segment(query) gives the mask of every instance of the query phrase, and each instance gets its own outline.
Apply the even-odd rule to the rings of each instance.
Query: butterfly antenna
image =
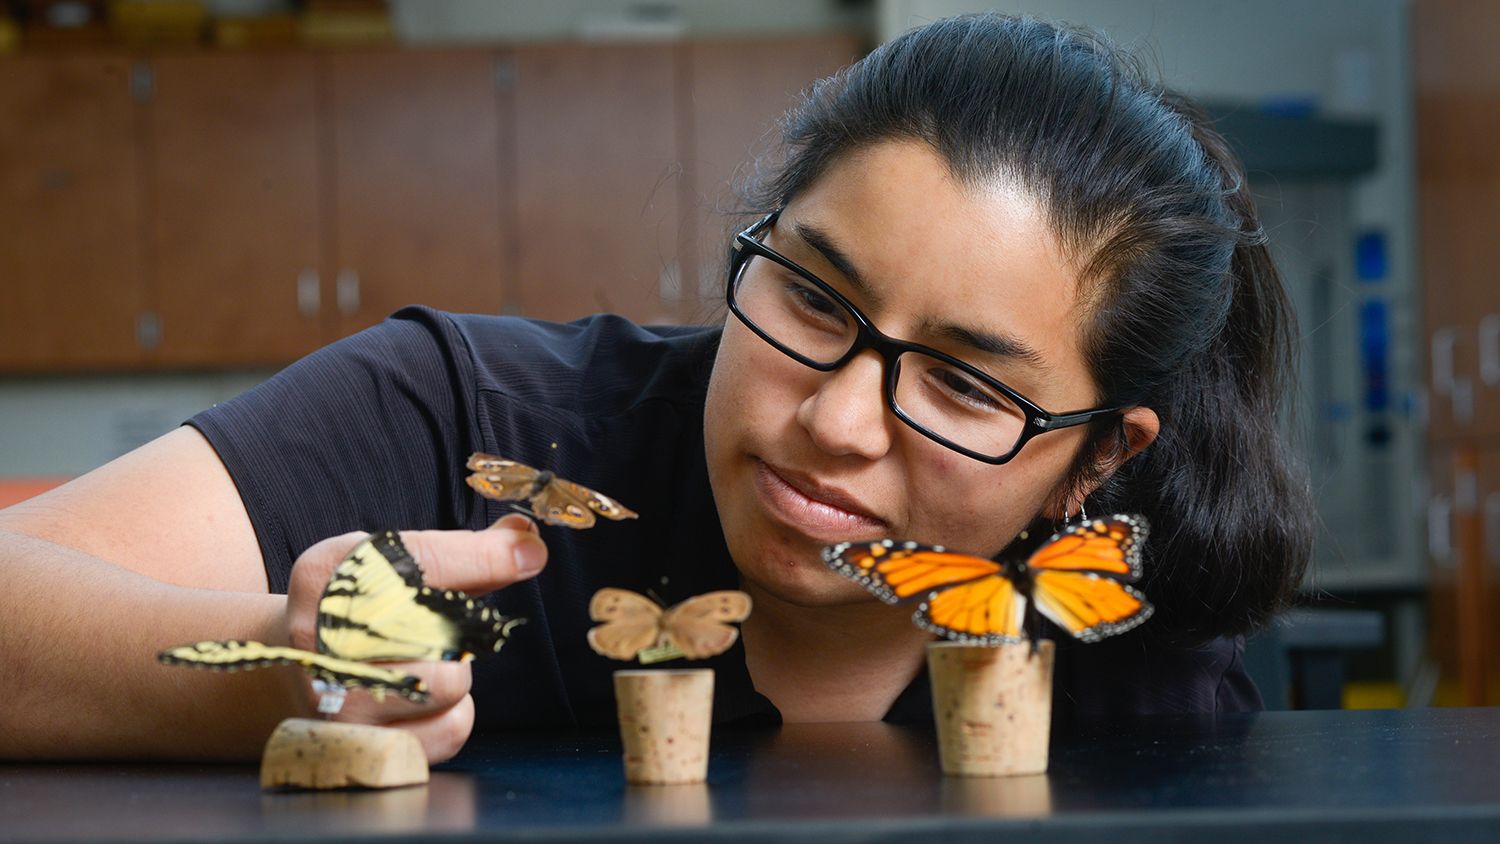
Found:
[[[662,607],[667,607],[667,602],[651,588],[647,588],[645,594]]]

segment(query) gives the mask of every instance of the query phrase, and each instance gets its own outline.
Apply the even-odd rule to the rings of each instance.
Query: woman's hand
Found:
[[[402,531],[401,540],[422,567],[425,582],[436,588],[461,590],[474,597],[536,575],[546,563],[547,549],[530,518],[511,513],[484,531]],[[420,705],[390,693],[380,703],[362,689],[352,689],[336,720],[401,727],[414,733],[421,742],[431,763],[454,756],[470,735],[474,721],[474,703],[469,693],[472,681],[472,667],[460,662],[431,661],[381,664],[422,678],[431,696]],[[307,549],[294,564],[290,577],[287,607],[288,640],[293,648],[315,651],[318,604],[333,570],[366,535],[351,533],[324,540]],[[307,713],[314,712],[317,695],[305,678]]]

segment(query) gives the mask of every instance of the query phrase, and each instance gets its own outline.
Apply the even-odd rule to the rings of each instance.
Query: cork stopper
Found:
[[[613,675],[624,754],[625,779],[632,784],[702,783],[706,779],[715,676],[710,668],[682,670],[619,670]]]
[[[296,718],[281,721],[268,741],[262,758],[261,783],[263,788],[335,789],[352,787],[388,788],[429,782],[429,771],[425,753],[416,737],[408,731],[396,728]]]
[[[1034,654],[1030,642],[992,646],[979,646],[945,641],[929,643],[927,654],[942,767],[946,774],[960,776],[999,776],[1044,773],[1047,767],[1050,730],[1054,643],[1043,640]]]

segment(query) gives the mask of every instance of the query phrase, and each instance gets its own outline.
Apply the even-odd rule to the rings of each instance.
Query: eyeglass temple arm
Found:
[[[1032,420],[1034,425],[1041,430],[1046,431],[1075,426],[1087,423],[1100,416],[1119,413],[1124,408],[1107,408],[1067,414],[1052,415],[1048,418],[1036,417]]]

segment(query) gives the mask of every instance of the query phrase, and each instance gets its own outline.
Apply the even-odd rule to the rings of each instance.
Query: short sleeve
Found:
[[[232,476],[251,519],[263,555],[271,590],[285,592],[292,563],[307,547],[324,538],[346,532],[384,529],[452,528],[468,523],[471,503],[462,479],[463,460],[478,440],[472,408],[473,365],[462,336],[446,315],[424,308],[408,308],[376,326],[317,351],[244,394],[206,410],[187,421],[208,439]]]

